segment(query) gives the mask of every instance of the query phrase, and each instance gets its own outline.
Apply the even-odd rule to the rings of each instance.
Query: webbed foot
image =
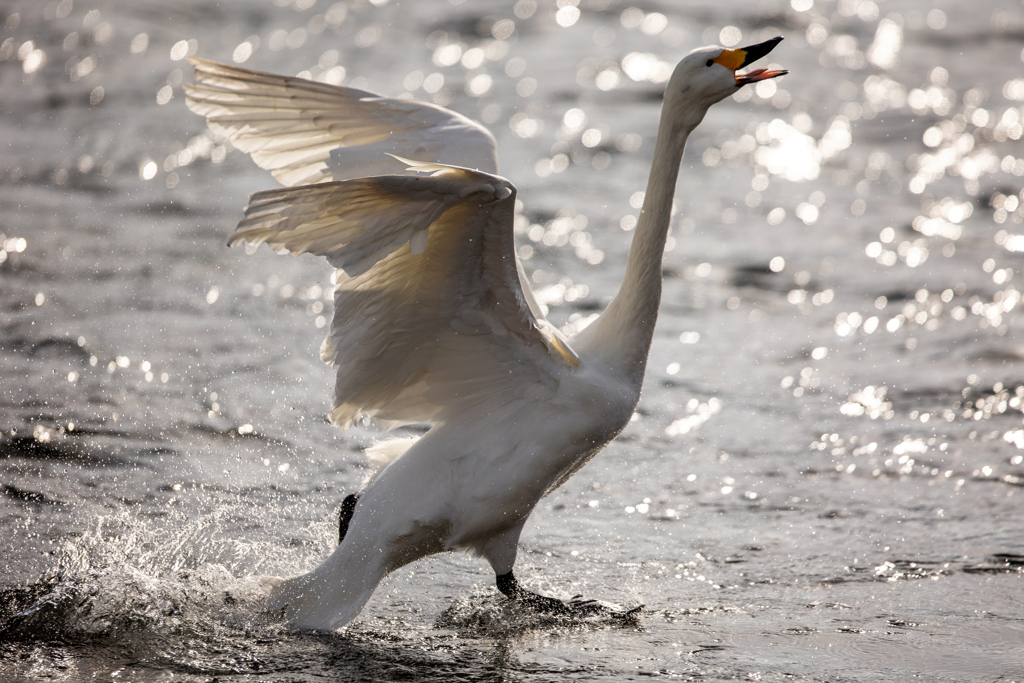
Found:
[[[643,606],[624,609],[593,599],[584,599],[578,595],[567,601],[539,594],[522,588],[511,571],[506,574],[497,576],[496,581],[498,589],[509,599],[537,612],[578,617],[584,617],[596,615],[604,615],[614,619],[631,620],[639,614]]]

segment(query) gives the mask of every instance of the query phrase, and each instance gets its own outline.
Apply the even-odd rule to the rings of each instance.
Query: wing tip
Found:
[[[331,412],[328,417],[332,425],[343,431],[349,430],[353,425],[358,416],[357,412],[353,410],[351,405],[344,403],[335,407]]]

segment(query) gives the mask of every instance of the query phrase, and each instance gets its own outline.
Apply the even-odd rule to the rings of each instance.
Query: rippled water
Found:
[[[1024,10],[1019,3],[816,0],[681,3],[372,1],[148,2],[63,0],[7,4],[0,16],[0,306],[0,676],[5,679],[530,680],[669,678],[712,680],[1024,680],[1024,343],[1020,313],[1024,204]],[[440,556],[410,565],[387,580],[352,627],[331,637],[291,633],[260,611],[264,576],[304,572],[332,548],[334,510],[365,476],[361,450],[375,435],[368,427],[341,434],[325,422],[331,381],[316,352],[328,314],[327,267],[317,261],[223,247],[249,192],[275,186],[267,174],[213,136],[182,102],[190,54],[439,102],[487,123],[498,138],[502,170],[521,190],[520,253],[553,322],[578,328],[615,292],[644,188],[666,70],[689,49],[711,42],[740,46],[776,35],[786,38],[770,59],[792,72],[716,106],[690,141],[680,180],[662,312],[641,404],[631,426],[595,460],[539,506],[524,532],[519,574],[534,589],[646,607],[635,620],[556,620],[514,612],[496,592],[486,564],[464,556]]]

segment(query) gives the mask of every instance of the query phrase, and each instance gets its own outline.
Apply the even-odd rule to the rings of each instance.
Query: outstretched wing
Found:
[[[438,421],[472,408],[495,407],[517,399],[546,399],[554,394],[560,378],[579,364],[565,339],[531,307],[528,284],[525,291],[513,245],[514,186],[499,177],[467,169],[433,164],[417,164],[416,169],[432,171],[430,176],[380,176],[255,193],[229,245],[266,243],[278,252],[321,254],[338,268],[334,319],[321,356],[338,371],[331,421],[345,429],[362,415],[374,417],[388,427],[406,423]]]
[[[192,111],[206,117],[210,129],[227,137],[235,147],[249,154],[260,167],[270,171],[285,187],[376,175],[408,173],[406,167],[387,154],[497,173],[495,140],[485,128],[461,115],[434,105],[407,100],[387,98],[362,90],[254,71],[197,58],[189,58],[195,69],[196,84],[184,84],[187,104]]]

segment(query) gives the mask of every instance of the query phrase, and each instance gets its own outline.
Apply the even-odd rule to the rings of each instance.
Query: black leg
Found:
[[[342,543],[345,537],[358,500],[358,494],[350,494],[344,498],[338,515],[339,519],[339,545]]]
[[[521,589],[512,571],[502,575],[496,576],[496,581],[497,587],[508,599],[516,599]]]
[[[509,599],[520,603],[530,608],[541,612],[568,613],[572,611],[569,605],[561,600],[531,592],[521,587],[512,571],[496,577],[496,583],[499,590]]]

